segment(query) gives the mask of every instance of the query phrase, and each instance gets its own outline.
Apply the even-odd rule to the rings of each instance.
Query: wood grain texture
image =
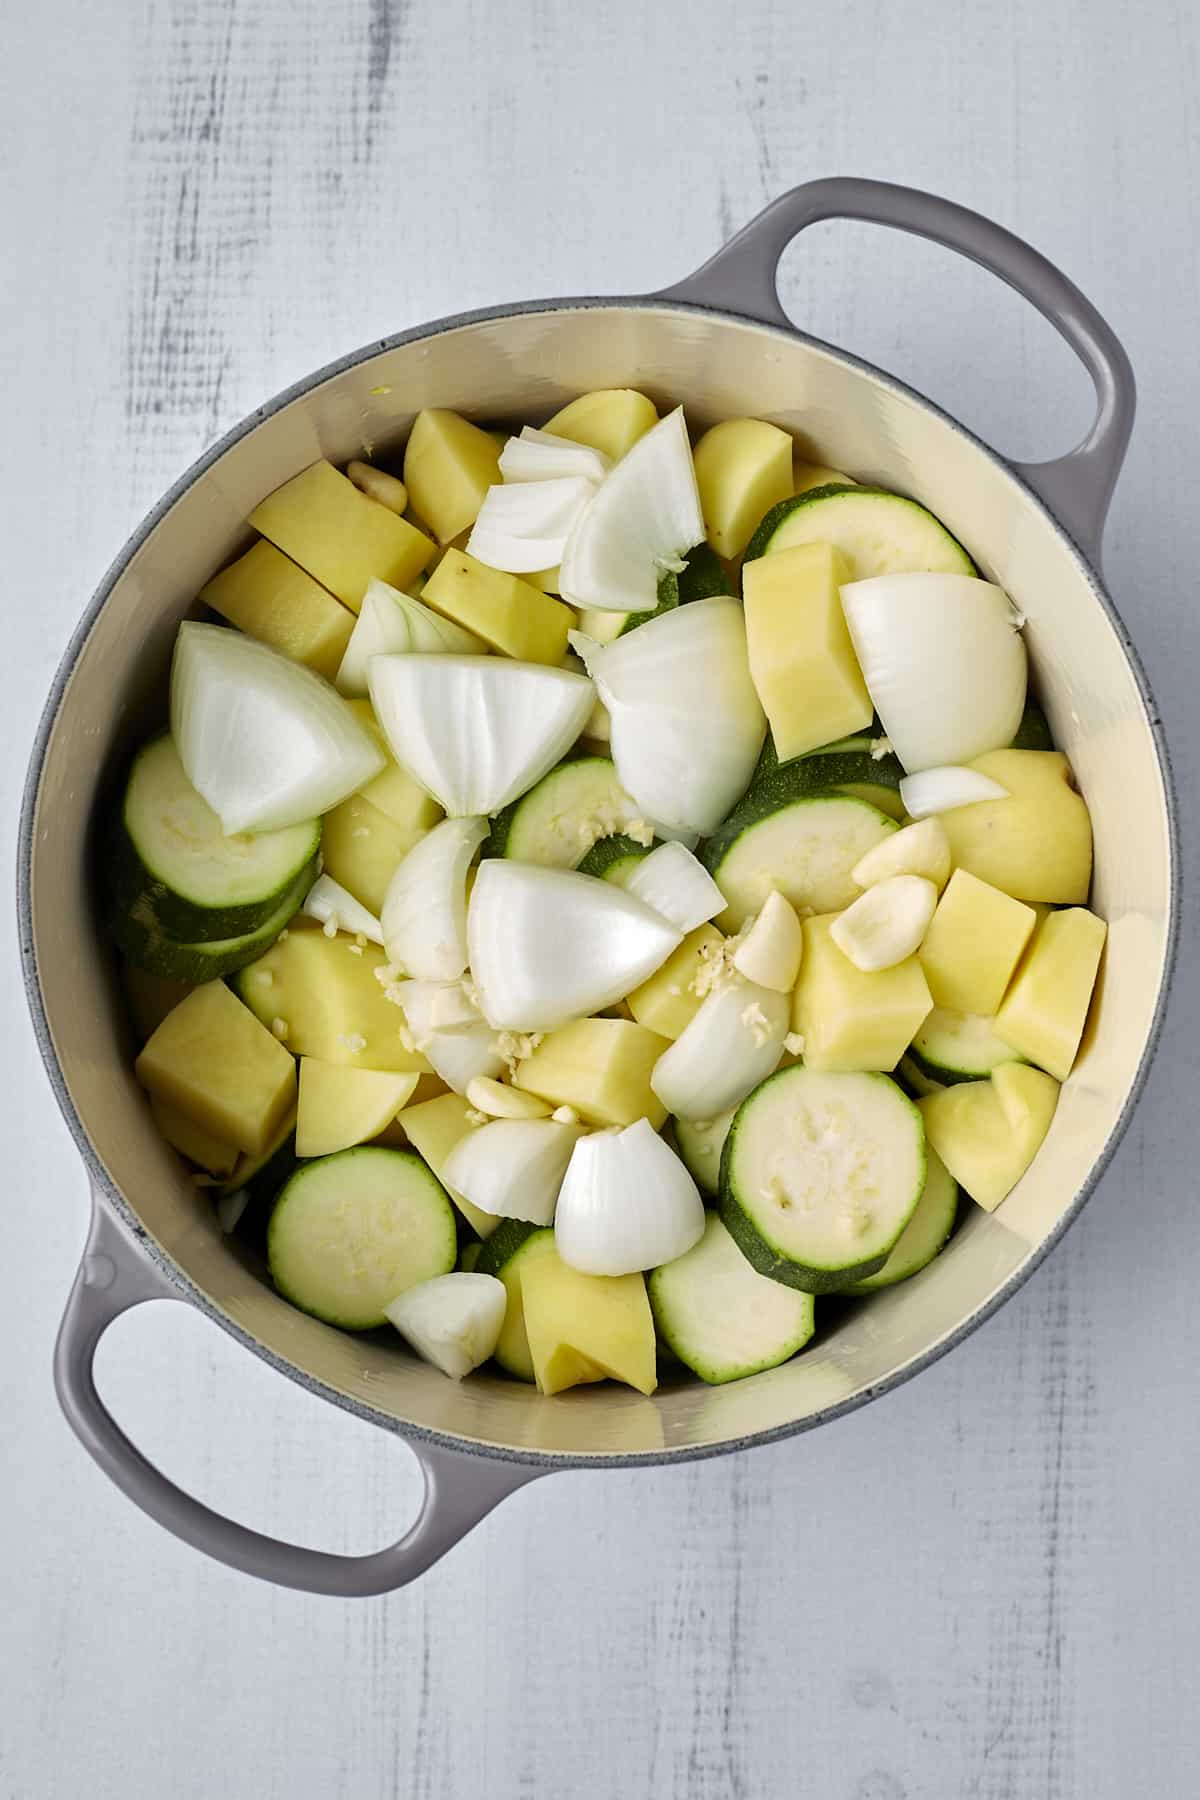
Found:
[[[271,1591],[205,1563],[132,1512],[80,1453],[53,1409],[50,1342],[84,1231],[84,1180],[36,1062],[12,966],[4,966],[8,1304],[0,1311],[0,1378],[7,1446],[0,1502],[0,1795],[335,1800],[654,1796],[654,1800],[1109,1800],[1200,1791],[1192,1679],[1200,1651],[1200,1546],[1194,1520],[1200,1315],[1193,1301],[1197,913],[1190,907],[1177,999],[1148,1097],[1084,1220],[1021,1295],[956,1354],[882,1404],[789,1445],[679,1470],[562,1476],[527,1488],[409,1593],[350,1605]],[[516,295],[649,289],[681,275],[784,185],[821,173],[873,173],[943,190],[1011,224],[1077,277],[1125,337],[1140,378],[1143,413],[1109,528],[1108,567],[1173,734],[1186,821],[1196,820],[1197,527],[1191,452],[1200,400],[1197,359],[1200,24],[1188,0],[1158,0],[1129,32],[1113,0],[797,8],[778,0],[614,0],[593,9],[535,0],[144,0],[8,10],[0,84],[2,218],[0,504],[9,554],[2,732],[7,830],[41,698],[85,596],[137,517],[195,454],[264,396],[345,348],[426,317]],[[103,1347],[101,1381],[119,1416],[176,1477],[245,1520],[334,1549],[364,1549],[394,1536],[416,1505],[417,1481],[405,1453],[294,1389],[181,1308],[159,1305],[121,1322]],[[783,289],[796,319],[913,379],[1014,453],[1052,453],[1086,420],[1086,387],[1046,328],[979,273],[875,231],[828,226],[787,256]]]

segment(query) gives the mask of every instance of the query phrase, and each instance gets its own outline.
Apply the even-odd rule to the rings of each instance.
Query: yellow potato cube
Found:
[[[1073,1066],[1087,1017],[1107,933],[1106,923],[1086,909],[1076,908],[1050,913],[1039,926],[993,1023],[998,1037],[1062,1082],[1066,1080]]]
[[[384,952],[372,943],[360,947],[350,935],[340,933],[328,938],[319,925],[294,923],[265,954],[233,977],[240,996],[267,1028],[277,1028],[289,1052],[324,1062],[398,1073],[430,1073],[430,1065],[418,1051],[404,1048],[407,1029],[402,1008],[388,999],[376,970],[387,966]]]
[[[177,1106],[152,1095],[150,1099],[150,1109],[157,1129],[170,1145],[210,1174],[220,1177],[229,1176],[235,1169],[240,1153],[237,1147],[200,1124]]]
[[[770,725],[778,757],[781,762],[869,727],[874,711],[850,638],[840,602],[839,585],[850,577],[845,556],[831,544],[813,543],[785,549],[747,563],[743,570],[744,608],[751,675]]]
[[[575,1021],[547,1035],[534,1051],[518,1065],[513,1085],[559,1106],[568,1105],[590,1124],[625,1127],[645,1115],[656,1130],[664,1123],[667,1112],[650,1087],[650,1075],[657,1060],[669,1046],[666,1038],[638,1023],[618,1019],[594,1018]]]
[[[325,873],[344,887],[374,915],[380,914],[387,888],[399,862],[424,832],[399,825],[361,795],[353,795],[324,815],[321,848]]]
[[[451,1091],[445,1082],[434,1074],[419,1074],[416,1079],[417,1084],[405,1107],[414,1107],[432,1099],[443,1096]],[[409,1138],[398,1116],[387,1124],[371,1141],[383,1147],[404,1148],[409,1146]]]
[[[678,1038],[699,1010],[703,999],[692,986],[705,960],[705,952],[723,943],[723,934],[712,924],[703,924],[688,934],[663,965],[626,998],[633,1020],[669,1041]]]
[[[399,1113],[396,1123],[405,1133],[408,1141],[438,1178],[442,1181],[442,1169],[453,1148],[471,1131],[478,1128],[478,1121],[472,1117],[472,1110],[463,1095],[449,1093],[409,1106]],[[455,1205],[481,1238],[487,1238],[500,1224],[500,1219],[479,1209],[452,1187],[445,1187]]]
[[[856,485],[851,477],[827,466],[808,463],[798,459],[793,461],[792,472],[792,493],[797,494],[810,491],[817,487],[833,484],[842,485]]]
[[[621,459],[638,439],[658,422],[657,410],[647,396],[632,389],[604,389],[588,393],[569,403],[547,421],[542,430],[598,450],[615,462]]]
[[[387,760],[386,767],[354,796],[383,813],[405,832],[409,839],[408,848],[444,817],[441,807],[394,759],[368,699],[356,698],[346,702],[370,732]]]
[[[452,411],[444,409],[424,409],[414,420],[404,458],[404,478],[412,508],[431,528],[440,544],[447,544],[473,524],[489,486],[499,483],[498,461],[503,441]]]
[[[792,1005],[792,1028],[803,1037],[803,1063],[814,1070],[845,1072],[884,1072],[893,1069],[934,1004],[918,959],[914,955],[888,969],[870,973],[860,971],[839,949],[829,933],[836,913],[810,917],[803,922],[803,953]]]
[[[435,547],[424,534],[366,495],[327,461],[316,462],[269,495],[251,512],[249,523],[356,614],[371,580],[380,579],[402,590],[426,565]]]
[[[995,1210],[1027,1170],[1046,1135],[1058,1102],[1059,1085],[1052,1077],[1026,1064],[1015,1062],[998,1065],[988,1080],[958,1083],[922,1098],[916,1103],[923,1116],[928,1143],[972,1199],[987,1211]]]
[[[235,626],[331,681],[337,673],[354,626],[353,614],[292,560],[264,538],[207,583],[198,597]]]
[[[370,1141],[389,1126],[411,1097],[419,1079],[417,1072],[393,1073],[320,1062],[308,1056],[300,1060],[296,1133],[296,1155],[302,1158],[318,1157]]]
[[[694,461],[708,543],[724,558],[740,556],[764,515],[776,504],[792,495],[792,439],[786,432],[762,420],[750,418],[726,419],[706,431],[695,446]]]
[[[263,1150],[296,1097],[296,1069],[291,1055],[224,983],[216,980],[195,989],[159,1025],[135,1061],[135,1075],[152,1096],[180,1110],[207,1131],[247,1152]]]
[[[523,1318],[535,1379],[542,1394],[553,1394],[580,1383],[610,1378],[631,1386],[647,1396],[657,1387],[655,1330],[644,1279],[640,1274],[613,1277],[586,1275],[567,1266],[552,1249],[520,1261],[520,1281]]]
[[[958,1012],[995,1015],[1038,919],[1032,908],[958,867],[944,891],[918,954],[935,1004]]]
[[[1022,901],[1084,905],[1090,888],[1092,859],[1091,823],[1086,804],[1072,784],[1069,763],[1060,751],[1003,750],[989,752],[969,764],[1007,789],[1006,799],[978,802],[942,813],[940,818],[949,839],[954,864]]]
[[[484,639],[492,648],[518,660],[559,666],[567,649],[567,631],[576,623],[573,610],[516,576],[493,569],[462,550],[449,549],[422,590],[422,602]]]

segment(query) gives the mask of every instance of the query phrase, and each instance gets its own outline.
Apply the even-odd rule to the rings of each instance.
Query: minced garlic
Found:
[[[740,1013],[740,1023],[751,1031],[755,1045],[761,1047],[770,1038],[771,1028],[759,1002],[753,1001]]]
[[[495,1050],[507,1066],[510,1076],[515,1075],[517,1066],[522,1061],[529,1057],[543,1040],[545,1034],[537,1032],[523,1034],[510,1031],[502,1031],[497,1036],[494,1043]]]

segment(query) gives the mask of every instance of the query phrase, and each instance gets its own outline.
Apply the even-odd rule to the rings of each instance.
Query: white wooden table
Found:
[[[1137,1123],[1081,1223],[1019,1298],[956,1354],[875,1408],[771,1450],[677,1470],[561,1476],[519,1494],[411,1592],[350,1605],[271,1591],[204,1562],[143,1520],[99,1477],[57,1417],[48,1377],[52,1336],[85,1229],[85,1182],[38,1065],[11,955],[3,965],[7,1196],[0,1354],[5,1450],[0,1486],[0,1793],[15,1800],[159,1796],[313,1800],[654,1796],[654,1800],[1054,1800],[1200,1792],[1194,1689],[1200,1646],[1196,1255],[1195,909],[1168,1031]],[[794,5],[785,0],[609,0],[595,7],[542,0],[47,0],[7,9],[0,89],[5,646],[1,722],[7,832],[43,691],[89,589],[138,517],[198,450],[266,395],[349,346],[431,316],[513,296],[648,289],[683,274],[779,189],[820,173],[875,174],[943,190],[1011,224],[1074,274],[1123,334],[1141,379],[1142,415],[1109,530],[1108,568],[1172,729],[1185,814],[1196,822],[1196,476],[1200,17],[1186,0],[1151,0],[1137,20],[1115,1]],[[100,1374],[115,1410],[174,1475],[245,1519],[333,1549],[386,1542],[414,1505],[417,1484],[405,1452],[291,1387],[179,1307],[134,1314],[105,1343]],[[1014,297],[932,249],[845,225],[814,231],[786,265],[795,318],[912,379],[1018,455],[1061,450],[1087,418],[1087,387],[1067,354]]]

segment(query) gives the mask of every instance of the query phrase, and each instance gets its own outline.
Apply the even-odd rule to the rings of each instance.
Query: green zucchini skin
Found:
[[[913,1066],[918,1074],[936,1087],[947,1087],[970,1081],[988,1079],[995,1067],[1004,1062],[1022,1062],[1026,1060],[997,1038],[981,1054],[971,1055],[950,1035],[938,1035],[939,1021],[947,1016],[944,1009],[935,1008],[906,1052],[905,1061]]]
[[[182,944],[218,943],[255,933],[276,913],[285,897],[302,878],[315,881],[321,832],[321,820],[248,840],[223,838],[217,820],[195,792],[180,765],[168,733],[158,735],[135,754],[105,842],[104,876],[113,909],[129,913],[144,932]],[[261,888],[244,898],[203,900],[186,891],[187,851],[182,833],[186,826],[212,863],[227,858],[230,885],[246,893],[248,860],[274,860],[275,871]],[[175,807],[171,822],[137,817],[167,804]],[[245,854],[248,842],[255,846],[250,858]]]
[[[779,527],[799,508],[808,503],[855,491],[878,494],[885,491],[874,488],[859,488],[847,483],[827,483],[781,500],[767,512],[751,536],[743,557],[743,563],[757,560],[768,552],[771,541]]]
[[[798,800],[855,789],[850,797],[866,799],[860,789],[871,786],[897,794],[905,770],[891,751],[876,759],[871,753],[872,736],[863,734],[780,764],[776,758],[770,733],[747,792],[697,854],[712,873],[736,837],[748,826]]]
[[[768,886],[776,886],[795,906],[807,905],[819,912],[840,911],[859,893],[850,872],[861,856],[898,827],[895,820],[859,796],[820,789],[782,802],[745,803],[697,853],[726,898],[729,926],[736,926],[763,904]]]
[[[612,759],[601,754],[571,757],[555,766],[532,787],[495,817],[483,854],[561,868],[578,867],[582,856],[579,837],[571,837],[570,827],[591,823],[593,832],[601,827],[596,811],[601,808],[603,825],[615,827],[633,822],[637,815],[632,802],[620,787]]]
[[[229,939],[196,943],[181,942],[162,933],[152,919],[144,920],[138,903],[130,910],[117,906],[110,908],[108,922],[112,937],[128,962],[148,973],[190,985],[197,985],[233,974],[265,953],[299,910],[316,876],[317,862],[315,858],[286,893],[277,910],[255,931]]]
[[[585,854],[576,866],[577,871],[601,879],[614,880],[618,871],[648,855],[652,846],[643,845],[623,834],[615,834],[598,840]]]
[[[727,1192],[723,1183],[719,1209],[722,1221],[743,1255],[760,1274],[783,1284],[814,1295],[838,1292],[879,1272],[887,1262],[887,1252],[837,1270],[824,1270],[796,1263],[780,1254],[764,1242],[754,1224],[732,1193]]]
[[[743,1256],[717,1214],[708,1213],[703,1238],[682,1257],[649,1273],[647,1287],[659,1342],[706,1383],[717,1386],[779,1366],[809,1343],[814,1331],[814,1302],[811,1294],[773,1281],[768,1286]],[[714,1285],[728,1304],[724,1315],[714,1307]]]
[[[719,1213],[729,1233],[745,1257],[761,1275],[811,1294],[835,1293],[877,1274],[883,1268],[915,1212],[925,1185],[927,1167],[922,1120],[914,1104],[889,1076],[877,1074],[850,1075],[839,1079],[858,1084],[861,1097],[864,1083],[883,1084],[898,1104],[896,1115],[914,1135],[911,1148],[917,1176],[910,1201],[904,1188],[905,1205],[886,1244],[881,1249],[837,1266],[815,1265],[788,1254],[765,1235],[741,1189],[744,1175],[753,1179],[753,1172],[739,1169],[742,1133],[746,1130],[752,1110],[783,1099],[786,1090],[813,1081],[814,1075],[798,1064],[769,1076],[738,1108],[725,1141],[721,1157]],[[828,1084],[839,1077],[816,1077]]]
[[[282,1189],[270,1216],[267,1237],[268,1265],[277,1290],[294,1305],[326,1323],[349,1331],[370,1330],[386,1323],[386,1306],[406,1287],[453,1270],[459,1253],[453,1207],[448,1195],[422,1160],[414,1152],[373,1146],[359,1146],[301,1163]]]
[[[657,589],[657,606],[653,609],[628,614],[617,636],[623,636],[662,613],[701,599],[730,595],[730,585],[718,556],[707,543],[702,543],[688,553],[685,568],[680,572],[666,571],[659,578]]]
[[[910,507],[927,519],[936,532],[953,548],[961,562],[961,574],[976,574],[975,565],[965,550],[930,510],[911,498],[876,486],[829,483],[790,497],[778,503],[764,517],[752,536],[743,561],[753,561],[770,552],[774,538],[784,524],[798,511],[814,507],[842,496],[856,497],[861,500],[877,499]]]
[[[927,1148],[927,1170],[925,1187],[912,1217],[881,1270],[876,1274],[841,1291],[852,1297],[865,1296],[908,1279],[918,1273],[940,1254],[952,1233],[960,1202],[958,1186],[935,1154]]]
[[[481,1243],[480,1249],[474,1266],[477,1272],[498,1275],[510,1259],[533,1234],[542,1228],[525,1221],[504,1219],[489,1237]]]

